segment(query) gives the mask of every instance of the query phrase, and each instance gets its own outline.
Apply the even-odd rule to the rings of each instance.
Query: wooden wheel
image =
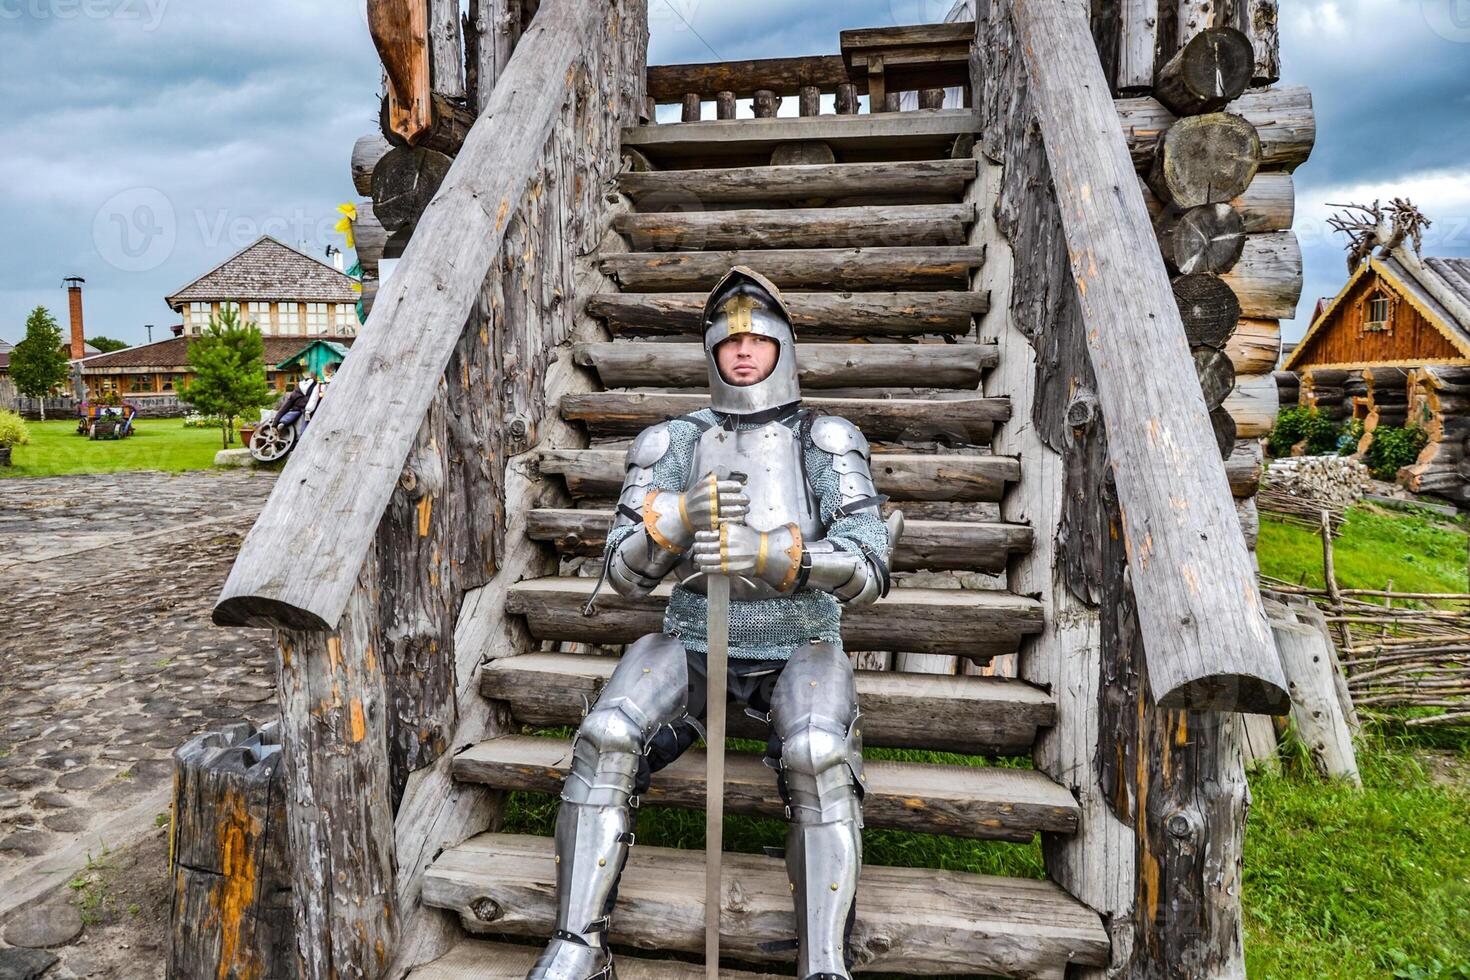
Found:
[[[289,453],[294,446],[297,436],[296,428],[289,426],[278,426],[273,423],[263,423],[252,435],[249,447],[253,457],[262,462],[273,462],[282,458]]]

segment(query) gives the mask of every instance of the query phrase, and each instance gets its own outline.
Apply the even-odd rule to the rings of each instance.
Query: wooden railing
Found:
[[[1015,395],[1013,421],[996,434],[996,451],[1023,453],[1023,482],[1002,505],[1004,519],[1032,522],[1038,546],[1012,569],[1012,588],[1039,593],[1047,612],[1047,631],[1021,652],[1021,676],[1054,692],[1058,722],[1037,744],[1035,766],[1074,791],[1084,812],[1078,835],[1044,841],[1050,877],[1108,918],[1114,944],[1108,976],[1243,976],[1239,870],[1248,796],[1239,747],[1240,711],[1284,712],[1284,681],[1185,330],[1150,221],[1128,144],[1158,137],[1121,127],[1089,26],[1086,0],[978,0],[974,96],[982,121],[982,181],[995,198],[983,284],[993,289],[992,316],[983,327],[1000,337],[1002,379]]]
[[[544,383],[557,347],[567,340],[580,302],[577,258],[592,253],[607,228],[607,188],[619,165],[620,129],[635,123],[642,108],[647,29],[645,0],[545,0],[488,94],[480,84],[483,108],[376,304],[305,440],[290,459],[244,545],[214,610],[216,623],[274,627],[279,636],[282,727],[290,786],[290,838],[300,954],[306,978],[384,977],[443,953],[458,925],[417,903],[422,870],[438,851],[486,828],[497,815],[493,799],[450,786],[448,750],[461,729],[474,739],[499,729],[474,684],[488,638],[462,636],[461,608],[502,570],[505,556],[508,462],[532,449],[549,412]]]
[[[681,104],[683,123],[700,120],[704,102],[715,102],[717,120],[736,119],[737,100],[750,99],[755,118],[774,117],[783,97],[800,97],[799,116],[819,116],[822,96],[833,95],[836,114],[857,114],[861,107],[860,96],[867,96],[869,112],[898,111],[902,92],[918,93],[918,108],[944,108],[946,88],[962,89],[964,106],[969,106],[969,51],[974,32],[973,22],[843,31],[841,55],[653,66],[648,71],[649,118],[659,104]]]

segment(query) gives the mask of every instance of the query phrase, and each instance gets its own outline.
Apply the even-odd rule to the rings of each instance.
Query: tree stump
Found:
[[[242,721],[192,739],[176,751],[170,867],[174,882],[168,980],[213,980],[218,977],[294,980],[298,975],[287,834],[285,770],[277,722],[256,731],[252,724]]]

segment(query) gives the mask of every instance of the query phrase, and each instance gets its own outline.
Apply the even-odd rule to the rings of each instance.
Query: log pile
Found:
[[[1258,500],[1259,508],[1286,522],[1316,528],[1323,511],[1330,512],[1334,533],[1340,528],[1347,510],[1357,503],[1371,489],[1371,478],[1367,467],[1355,458],[1335,456],[1285,457],[1273,461],[1266,474]]]
[[[1441,366],[1417,368],[1409,373],[1406,395],[1406,422],[1421,426],[1428,432],[1429,441],[1417,460],[1400,471],[1400,482],[1411,491],[1439,496],[1461,506],[1470,504],[1470,368]]]

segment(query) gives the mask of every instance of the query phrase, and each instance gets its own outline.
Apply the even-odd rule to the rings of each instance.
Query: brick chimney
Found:
[[[84,330],[82,296],[82,284],[86,281],[80,277],[69,277],[65,280],[69,295],[70,325],[70,358],[77,359],[86,356]]]

